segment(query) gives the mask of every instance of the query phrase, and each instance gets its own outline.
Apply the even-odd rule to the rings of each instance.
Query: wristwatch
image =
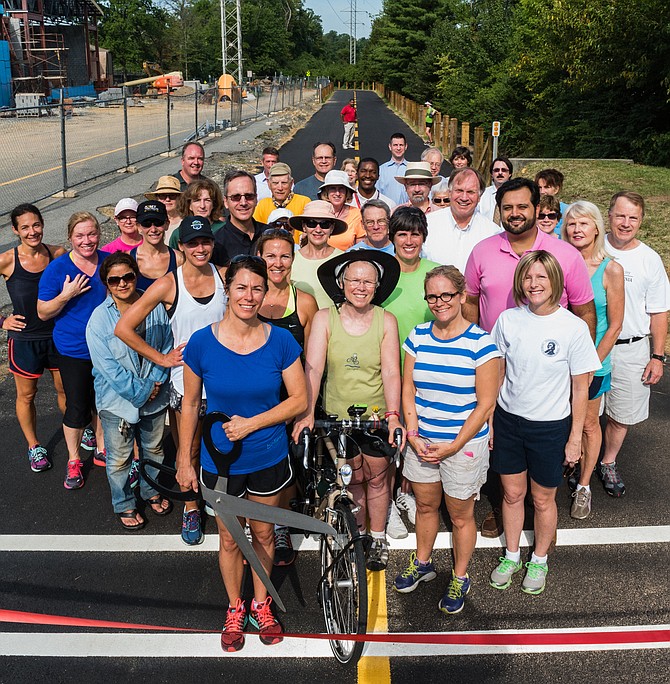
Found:
[[[666,363],[667,358],[666,355],[655,354],[651,354],[651,358],[654,359],[661,361],[662,363]]]

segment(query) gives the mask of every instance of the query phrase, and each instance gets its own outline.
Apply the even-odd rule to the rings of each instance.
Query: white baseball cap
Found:
[[[114,215],[115,217],[125,211],[130,211],[137,212],[138,204],[134,199],[130,198],[123,198],[117,202],[114,211]]]

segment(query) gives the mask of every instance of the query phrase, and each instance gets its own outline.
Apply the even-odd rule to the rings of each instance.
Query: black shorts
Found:
[[[257,496],[274,496],[291,484],[294,478],[294,472],[289,455],[276,465],[252,473],[232,475],[228,478],[227,493],[233,496],[242,497],[248,493]],[[214,473],[202,470],[202,481],[210,490],[215,487],[218,476]]]
[[[179,413],[181,413],[183,397],[170,381],[169,388],[169,405],[171,409]],[[198,415],[200,419],[204,418],[207,413],[207,402],[206,398],[201,400],[201,403]]]
[[[63,420],[63,425],[76,429],[82,429],[87,427],[91,421],[92,414],[95,410],[95,403],[94,384],[92,372],[93,366],[90,360],[59,355],[58,362],[61,373],[62,382],[66,399],[66,408]]]
[[[9,370],[16,375],[29,379],[36,379],[42,376],[45,369],[52,371],[59,369],[59,356],[52,339],[32,340],[23,340],[11,337],[8,340],[8,348]]]
[[[361,452],[369,456],[391,458],[395,453],[395,447],[388,443],[389,433],[384,427],[374,431],[353,430],[350,435],[346,435],[346,458],[353,458]],[[331,433],[330,436],[336,449],[337,449],[337,433]]]
[[[430,129],[433,128],[434,124],[434,120],[433,122],[427,122],[425,123],[425,127]]]

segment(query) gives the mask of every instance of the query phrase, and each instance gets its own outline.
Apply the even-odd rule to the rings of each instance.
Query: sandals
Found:
[[[116,514],[120,524],[126,531],[133,532],[137,531],[141,529],[145,526],[146,522],[145,520],[135,525],[127,525],[122,521],[127,520],[135,520],[137,523],[137,519],[138,511],[135,509],[119,513]]]
[[[158,494],[150,499],[146,500],[146,504],[150,506],[154,514],[158,516],[166,516],[171,512],[173,507],[172,502],[168,499]],[[166,508],[163,508],[163,501],[167,501],[168,505]],[[159,508],[159,510],[156,510],[155,506]]]

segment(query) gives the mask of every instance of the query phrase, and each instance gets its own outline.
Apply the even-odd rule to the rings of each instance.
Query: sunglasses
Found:
[[[539,213],[539,219],[542,220],[548,219],[551,220],[557,220],[558,218],[558,213],[554,212],[551,212],[547,213]]]
[[[269,224],[270,226],[274,228],[281,229],[286,227],[290,225],[289,223],[289,219],[287,218],[282,218],[274,221]]]
[[[136,274],[132,271],[131,271],[119,276],[109,276],[107,279],[107,284],[111,286],[118,286],[122,280],[126,283],[133,283],[136,279]]]
[[[158,227],[162,227],[165,223],[159,219],[147,219],[140,222],[140,225],[145,228],[149,228],[153,226]]]
[[[435,204],[450,204],[450,198],[433,198],[432,202]]]
[[[179,195],[180,194],[166,193],[157,193],[156,196],[160,199],[170,200],[174,200],[178,199]]]
[[[289,238],[293,241],[293,236],[291,232],[279,226],[269,228],[263,231],[262,236],[275,236],[285,238]],[[273,222],[272,226],[274,226],[276,222]]]
[[[319,226],[325,230],[329,230],[333,228],[334,224],[331,219],[303,219],[303,225],[308,228],[313,229],[317,228]]]
[[[259,256],[253,255],[239,254],[231,259],[230,264],[248,263],[250,262],[263,264],[265,267],[265,261]]]
[[[456,296],[460,294],[459,292],[455,292],[451,293],[447,292],[444,292],[438,295],[434,294],[426,294],[423,299],[430,304],[435,304],[439,299],[444,302],[448,303]]]
[[[246,202],[251,202],[256,199],[257,195],[256,193],[236,193],[225,197],[234,203],[238,203],[244,198]]]

